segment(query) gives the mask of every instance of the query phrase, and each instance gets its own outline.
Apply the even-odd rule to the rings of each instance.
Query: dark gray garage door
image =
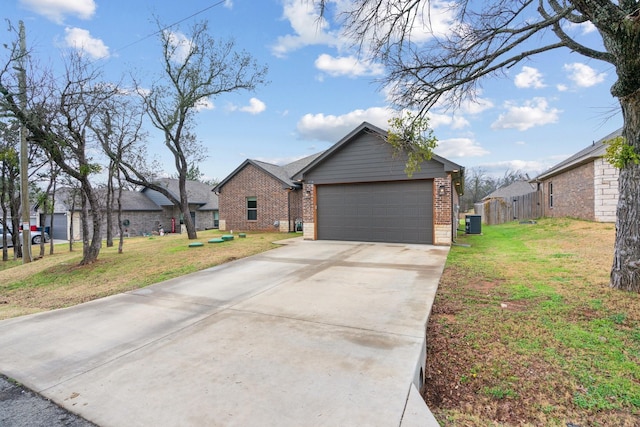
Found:
[[[51,237],[56,239],[68,240],[68,232],[67,215],[63,213],[55,213],[54,216],[53,230],[50,230]],[[44,219],[44,224],[46,227],[50,227],[50,215],[46,215]]]
[[[425,243],[429,244],[433,242],[433,197],[431,180],[415,181],[330,185],[321,185],[317,187],[317,223],[318,238],[324,240],[339,240],[406,243]]]

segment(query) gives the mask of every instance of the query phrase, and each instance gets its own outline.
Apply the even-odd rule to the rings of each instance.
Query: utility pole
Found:
[[[21,199],[22,221],[22,257],[23,265],[32,261],[31,247],[30,243],[31,239],[30,232],[30,212],[28,192],[28,158],[27,129],[23,123],[20,129],[20,183]],[[25,113],[27,106],[26,81],[26,69],[25,65],[26,49],[26,40],[25,29],[23,21],[19,21],[19,34],[20,52],[18,76],[20,109]]]

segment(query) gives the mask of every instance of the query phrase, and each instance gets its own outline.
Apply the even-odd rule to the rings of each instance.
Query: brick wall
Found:
[[[302,196],[296,195],[301,190],[293,190],[290,197],[289,190],[283,189],[283,183],[269,175],[262,170],[249,164],[224,185],[219,196],[220,229],[227,230],[251,231],[260,230],[281,230],[288,231],[288,223],[303,215],[300,211],[301,203],[297,200]],[[256,197],[257,205],[257,220],[247,220],[247,197]],[[289,207],[289,196],[292,202],[291,211]],[[280,222],[276,227],[275,222]]]
[[[603,222],[615,222],[616,218],[616,211],[618,199],[618,181],[619,171],[608,162],[602,158],[594,161],[594,217],[596,221]]]
[[[544,199],[545,209],[545,216],[550,217],[570,217],[588,220],[595,220],[594,207],[594,163],[591,162],[550,178],[543,182]],[[550,205],[550,183],[553,187],[553,206]]]

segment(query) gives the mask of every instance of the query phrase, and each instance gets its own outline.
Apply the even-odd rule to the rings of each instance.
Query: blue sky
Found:
[[[3,0],[2,16],[17,26],[18,20],[25,21],[28,46],[37,60],[60,70],[60,57],[65,50],[80,49],[104,69],[105,76],[116,80],[131,73],[150,79],[160,75],[161,51],[154,16],[167,25],[182,21],[174,30],[186,33],[194,20],[208,20],[213,38],[235,40],[237,46],[251,53],[259,62],[269,67],[268,84],[251,93],[241,92],[212,99],[198,114],[197,136],[208,149],[208,159],[199,166],[206,177],[222,179],[247,158],[283,164],[328,148],[364,120],[384,128],[392,114],[386,91],[375,81],[385,73],[382,65],[359,61],[349,42],[341,34],[339,24],[329,18],[320,22],[309,0],[182,0],[178,2],[147,0]],[[483,81],[477,102],[452,113],[442,106],[431,111],[430,122],[439,143],[436,153],[465,167],[480,167],[492,174],[501,175],[508,169],[519,169],[534,176],[620,127],[622,120],[617,101],[608,93],[616,74],[612,66],[563,50],[536,57],[507,70],[505,77]],[[162,146],[162,134],[149,128],[149,152],[155,154],[171,175],[172,162]],[[569,29],[586,43],[596,43],[598,37],[592,26],[584,25]],[[445,29],[450,22],[446,15],[432,17]],[[12,33],[2,31],[0,44],[12,40]],[[336,8],[346,0],[332,1]]]

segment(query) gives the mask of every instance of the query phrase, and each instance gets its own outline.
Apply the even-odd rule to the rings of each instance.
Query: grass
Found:
[[[452,246],[428,326],[427,383],[422,391],[428,404],[442,426],[578,425],[587,426],[637,426],[640,418],[640,300],[637,295],[610,289],[607,281],[612,260],[614,225],[566,219],[543,219],[534,224],[511,223],[498,226],[483,226],[483,235],[461,236],[458,241],[472,246]]]
[[[98,298],[143,287],[165,280],[265,251],[277,247],[273,242],[293,236],[281,233],[247,233],[247,238],[237,238],[230,242],[207,244],[209,239],[225,234],[216,230],[198,232],[198,240],[204,243],[203,247],[189,248],[186,235],[168,234],[164,236],[126,238],[122,254],[117,254],[117,241],[114,247],[103,247],[97,262],[89,266],[78,266],[82,256],[82,247],[80,243],[74,245],[74,251],[70,253],[68,244],[56,245],[54,255],[48,255],[31,263],[23,265],[20,260],[0,262],[0,320],[17,316],[70,306]]]

